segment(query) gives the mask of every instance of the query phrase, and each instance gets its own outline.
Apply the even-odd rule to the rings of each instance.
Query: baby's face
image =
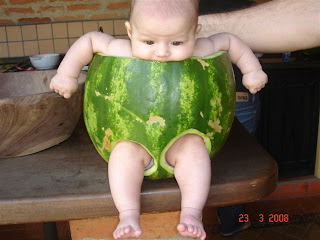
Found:
[[[140,15],[130,22],[132,23],[126,22],[126,27],[128,31],[128,34],[131,40],[132,52],[133,56],[141,59],[161,61],[180,61],[193,56],[194,48],[197,34],[200,30],[200,26],[181,16],[172,17],[165,19],[161,19],[154,17],[145,17]]]

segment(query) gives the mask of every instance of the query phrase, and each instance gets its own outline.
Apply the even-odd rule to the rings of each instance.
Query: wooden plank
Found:
[[[320,178],[320,112],[319,110],[319,114],[318,129],[318,134],[317,143],[316,158],[315,169],[315,173],[314,173],[317,178]]]
[[[28,156],[13,158],[0,159],[0,224],[9,224],[33,222],[46,222],[114,216],[118,214],[111,196],[107,178],[107,165],[96,151],[88,136],[82,118],[72,136],[66,141],[54,147]],[[219,154],[212,162],[212,181],[207,206],[216,206],[236,204],[258,200],[270,194],[275,189],[277,182],[277,165],[273,158],[250,136],[236,119],[227,142]],[[180,210],[180,192],[175,179],[145,180],[142,187],[142,205],[140,210],[144,213],[176,211]]]

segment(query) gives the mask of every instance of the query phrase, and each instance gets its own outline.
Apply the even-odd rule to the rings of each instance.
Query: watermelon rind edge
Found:
[[[211,142],[208,136],[207,136],[203,133],[195,129],[189,129],[179,134],[170,141],[169,142],[163,150],[160,156],[160,163],[161,167],[165,169],[168,173],[173,174],[174,174],[174,168],[169,164],[168,163],[165,158],[165,155],[168,150],[176,140],[185,135],[190,134],[195,134],[203,138],[208,154],[211,152]],[[147,175],[145,172],[145,176],[150,176],[148,175]],[[153,172],[150,174],[149,172],[147,173],[151,175]]]
[[[195,57],[190,57],[190,59],[208,59],[217,57],[225,53],[228,53],[225,51],[219,51],[219,52],[203,57],[193,56]],[[137,59],[139,58],[131,57],[117,56],[113,56],[113,57],[121,58],[127,59],[125,58],[132,59]],[[112,56],[112,55],[108,55],[101,53],[96,53],[97,55],[106,56],[112,57]],[[152,61],[151,59],[150,61]]]

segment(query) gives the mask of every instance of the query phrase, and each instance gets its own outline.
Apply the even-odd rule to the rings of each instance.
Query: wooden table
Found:
[[[78,124],[72,136],[64,142],[51,148],[28,156],[13,158],[0,159],[0,224],[15,224],[20,223],[64,221],[112,216],[117,216],[118,213],[113,203],[107,178],[107,164],[96,151],[87,133],[82,118]],[[206,206],[222,206],[255,201],[268,195],[275,189],[277,182],[277,165],[273,158],[249,135],[239,122],[235,120],[227,142],[219,154],[212,162],[212,179],[210,193]],[[180,208],[180,192],[175,179],[165,179],[163,180],[145,180],[142,187],[142,213],[178,211]]]

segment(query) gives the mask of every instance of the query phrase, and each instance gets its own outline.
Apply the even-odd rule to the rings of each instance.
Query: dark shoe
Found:
[[[224,237],[228,237],[233,235],[237,233],[247,229],[251,226],[251,222],[250,221],[246,223],[242,226],[235,230],[231,232],[227,233],[220,232],[220,234]]]

